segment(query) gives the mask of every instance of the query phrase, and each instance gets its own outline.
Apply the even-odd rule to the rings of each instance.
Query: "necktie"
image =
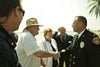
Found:
[[[58,65],[58,60],[55,60],[53,57],[53,63],[52,67],[57,67]],[[53,51],[57,51],[56,50],[53,46],[51,42],[50,43],[53,50]]]
[[[54,51],[56,51],[54,47],[53,47],[51,43],[50,43],[53,50]]]
[[[72,42],[72,48],[74,46],[77,39],[78,39],[78,35],[75,35]]]
[[[64,42],[65,40],[65,36],[64,35],[62,36],[61,34],[60,38],[61,42]]]

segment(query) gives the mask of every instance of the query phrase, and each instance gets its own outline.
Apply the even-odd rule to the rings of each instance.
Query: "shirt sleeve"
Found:
[[[34,37],[30,35],[23,37],[22,41],[23,45],[23,48],[26,54],[29,55],[30,55],[38,51],[39,49],[40,51],[40,48],[37,43],[35,37]]]

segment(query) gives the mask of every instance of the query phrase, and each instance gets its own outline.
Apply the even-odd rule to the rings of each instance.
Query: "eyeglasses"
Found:
[[[24,17],[25,12],[22,8],[19,8],[19,9],[22,13]]]

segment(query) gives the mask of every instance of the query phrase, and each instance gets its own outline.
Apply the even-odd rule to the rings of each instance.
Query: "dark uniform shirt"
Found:
[[[13,39],[12,38],[5,29],[1,26],[0,27],[0,67],[21,67],[21,66],[18,62],[18,60],[15,49],[14,49],[16,45]]]
[[[100,67],[100,41],[99,37],[95,34],[87,30],[85,30],[82,35],[81,35],[79,39],[76,40],[74,46],[72,47],[69,61],[70,61],[69,67]]]

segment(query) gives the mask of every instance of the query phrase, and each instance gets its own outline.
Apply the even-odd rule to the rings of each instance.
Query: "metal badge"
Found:
[[[80,43],[80,48],[84,48],[85,44],[82,40]]]

